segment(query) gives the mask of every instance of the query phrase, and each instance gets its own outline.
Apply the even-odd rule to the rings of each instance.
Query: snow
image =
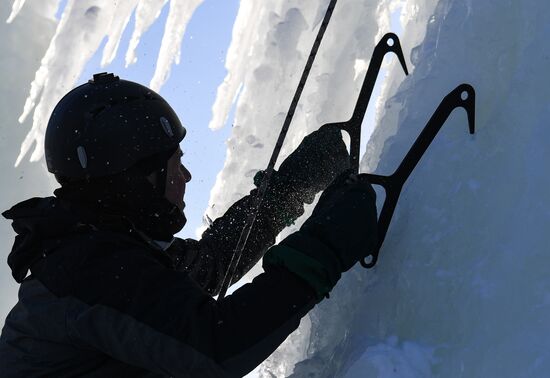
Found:
[[[468,135],[465,112],[460,108],[452,114],[405,185],[376,268],[367,271],[358,266],[345,274],[329,298],[321,303],[302,321],[301,326],[254,374],[263,377],[545,377],[550,370],[550,346],[545,335],[550,329],[549,235],[544,226],[550,224],[550,178],[544,163],[550,159],[550,133],[548,128],[550,88],[547,71],[550,55],[546,36],[550,34],[550,5],[539,1],[483,0],[382,0],[364,1],[340,0],[337,5],[286,140],[279,162],[297,146],[303,136],[325,123],[346,120],[351,112],[375,43],[392,26],[392,15],[398,13],[402,30],[399,34],[411,74],[405,79],[396,61],[386,66],[387,74],[380,96],[370,101],[376,108],[376,124],[361,162],[361,171],[388,175],[395,169],[444,96],[462,82],[476,87],[476,135]],[[210,128],[221,128],[235,105],[232,134],[227,143],[227,160],[213,189],[207,215],[213,219],[252,188],[252,176],[267,163],[328,1],[273,0],[258,2],[242,0],[226,62],[228,73],[217,93]],[[31,160],[40,160],[45,120],[60,95],[73,86],[84,63],[108,34],[105,63],[111,60],[132,9],[137,9],[133,40],[126,55],[128,64],[136,61],[133,53],[141,36],[155,20],[166,1],[117,2],[120,14],[113,18],[114,2],[70,0],[37,72],[21,121],[34,110],[33,127],[23,146],[18,163],[37,141]],[[168,77],[170,66],[178,60],[180,42],[186,25],[200,1],[172,1],[153,85],[160,87]],[[10,20],[14,26],[31,4],[15,0]],[[60,55],[61,46],[74,42],[73,38],[85,41],[69,54]],[[378,188],[380,209],[385,195]],[[52,31],[51,21],[43,29]]]

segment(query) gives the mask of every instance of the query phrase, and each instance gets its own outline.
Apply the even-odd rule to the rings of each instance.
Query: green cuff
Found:
[[[319,300],[328,295],[339,278],[339,276],[336,280],[332,279],[322,263],[311,257],[297,250],[285,245],[277,245],[270,248],[264,256],[263,261],[264,270],[268,265],[284,267],[304,280],[314,289]]]

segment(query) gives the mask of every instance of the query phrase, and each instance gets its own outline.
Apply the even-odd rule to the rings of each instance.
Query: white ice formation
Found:
[[[23,160],[17,168],[13,164],[20,148],[20,144],[31,125],[30,120],[20,125],[17,119],[25,100],[29,86],[52,37],[55,32],[56,25],[55,12],[57,8],[57,0],[39,0],[31,7],[25,6],[11,23],[0,22],[0,49],[1,53],[0,66],[0,160],[0,213],[21,201],[36,196],[45,196],[51,193],[52,188],[50,176],[42,164],[32,163]],[[6,261],[13,242],[14,235],[11,223],[2,218],[0,224],[0,326],[3,326],[5,317],[16,301],[18,285],[13,278]],[[6,20],[12,10],[8,2],[0,2],[0,20]]]
[[[30,150],[34,149],[29,160],[37,161],[43,157],[43,138],[48,118],[55,105],[66,92],[74,87],[85,65],[98,49],[104,38],[108,38],[103,51],[102,66],[108,65],[116,56],[122,34],[127,26],[134,9],[136,20],[132,38],[126,56],[127,65],[136,62],[135,52],[141,36],[158,17],[167,0],[125,0],[121,1],[99,0],[67,0],[55,33],[36,73],[22,114],[18,121],[22,123],[32,112],[33,116],[33,125],[22,145],[15,164],[18,165]],[[180,47],[187,24],[197,7],[201,4],[203,0],[171,0],[165,30],[158,57],[154,75],[149,86],[158,92],[169,76],[172,65],[179,63]],[[24,0],[15,0],[12,7],[12,12],[7,21],[12,22],[25,5]]]
[[[377,107],[376,127],[362,159],[361,171],[390,174],[397,166],[444,96],[462,82],[473,84],[477,94],[477,135],[468,135],[465,112],[460,108],[451,115],[405,186],[376,269],[368,271],[357,267],[345,275],[330,297],[312,311],[297,332],[262,365],[257,374],[263,377],[546,377],[550,369],[550,348],[545,333],[550,330],[549,233],[550,179],[545,162],[550,159],[548,62],[550,51],[547,41],[550,5],[532,0],[523,2],[507,1],[410,0],[406,1],[339,1],[287,141],[287,153],[298,143],[302,135],[329,121],[346,119],[363,75],[352,75],[356,59],[368,60],[376,39],[389,29],[388,14],[399,11],[402,26],[401,41],[412,73],[405,80],[398,64],[390,67],[381,97],[371,100]],[[212,193],[210,214],[214,217],[251,187],[250,174],[265,167],[315,31],[315,22],[326,5],[286,1],[266,4],[255,16],[260,20],[246,35],[256,36],[252,46],[239,46],[239,40],[233,39],[232,52],[249,52],[244,65],[230,70],[221,95],[229,102],[241,85],[226,164]],[[227,113],[221,105],[215,122],[222,122]],[[284,29],[286,38],[275,33]]]
[[[329,1],[312,2],[305,5],[299,1],[273,1],[260,4],[252,1],[242,1],[227,59],[228,75],[219,90],[210,127],[217,128],[223,124],[238,90],[242,87],[237,101],[232,135],[228,142],[227,158],[224,170],[218,175],[217,182],[212,194],[208,216],[214,218],[224,213],[226,207],[251,189],[251,178],[257,170],[265,168],[284,119],[326,8]],[[377,20],[378,3],[344,1],[334,13],[293,120],[293,124],[298,125],[290,128],[279,161],[294,149],[304,136],[324,123],[348,119],[355,104],[348,100],[349,93],[356,93],[360,80],[354,80],[356,62],[369,60],[372,48],[379,30]]]

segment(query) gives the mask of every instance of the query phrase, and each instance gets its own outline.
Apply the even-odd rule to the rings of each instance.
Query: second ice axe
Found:
[[[387,232],[403,186],[406,181],[441,128],[453,110],[459,107],[466,109],[470,135],[475,132],[475,91],[473,87],[468,84],[461,84],[448,94],[442,101],[414,143],[397,169],[391,175],[387,176],[372,174],[366,174],[372,184],[380,185],[385,189],[386,197],[378,221],[378,243],[376,249],[369,255],[370,259],[361,261],[362,266],[369,268],[373,267],[377,262],[380,249],[385,238]]]

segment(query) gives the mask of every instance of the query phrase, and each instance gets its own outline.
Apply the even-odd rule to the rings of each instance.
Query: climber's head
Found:
[[[143,216],[158,216],[165,212],[176,212],[170,207],[176,207],[182,215],[185,184],[192,177],[180,161],[182,154],[179,144],[184,138],[186,131],[172,108],[161,96],[144,86],[130,81],[122,80],[112,74],[102,73],[94,75],[93,79],[66,94],[55,107],[48,123],[45,138],[45,156],[48,169],[62,186],[61,194],[78,193],[69,196],[74,203],[81,195],[85,201],[103,203],[100,210],[110,211],[114,213],[138,212]],[[123,206],[126,210],[114,209]]]

